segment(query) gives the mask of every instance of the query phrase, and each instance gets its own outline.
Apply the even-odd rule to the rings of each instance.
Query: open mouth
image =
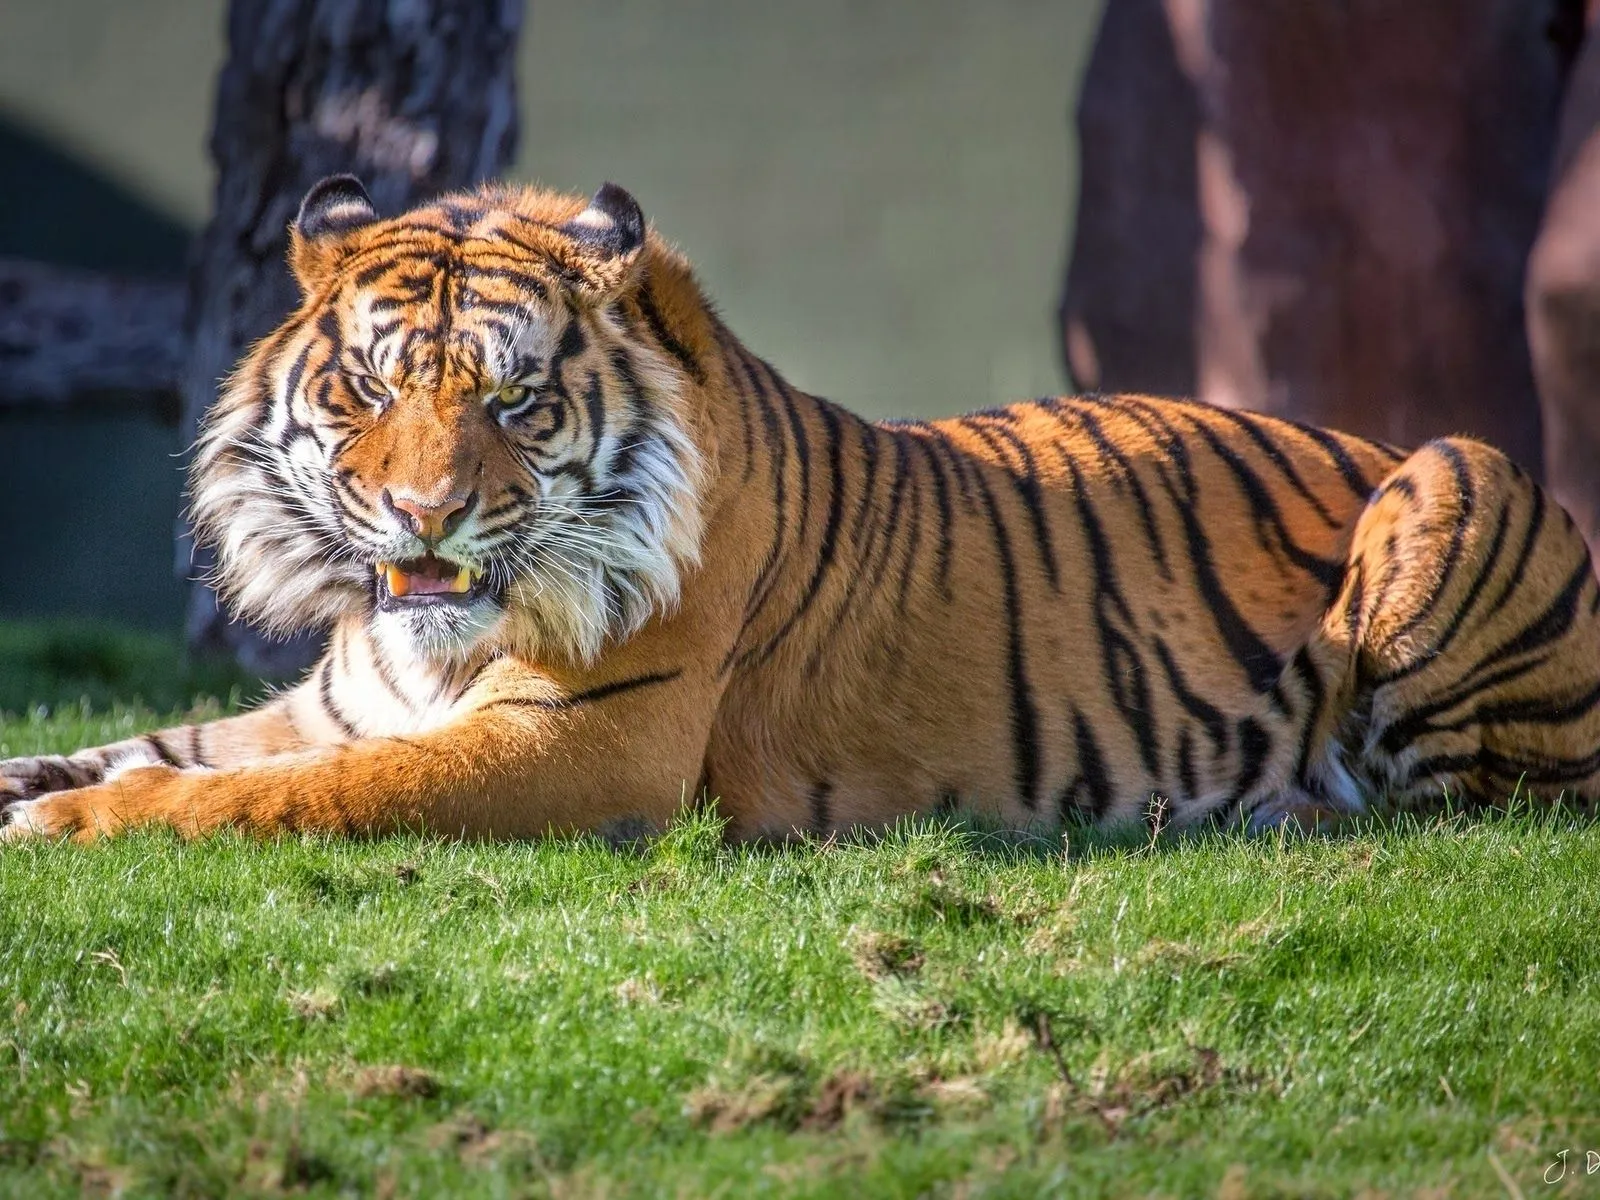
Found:
[[[375,565],[379,601],[385,605],[404,606],[439,604],[469,604],[485,591],[482,574],[470,567],[430,555],[424,557],[396,562],[380,562]]]

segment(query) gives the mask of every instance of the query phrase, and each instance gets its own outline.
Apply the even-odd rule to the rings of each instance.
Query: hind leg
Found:
[[[1309,648],[1329,688],[1312,775],[1318,791],[1335,796],[1354,787],[1399,807],[1428,809],[1450,801],[1468,806],[1504,804],[1512,797],[1589,802],[1600,795],[1600,596],[1585,543],[1568,515],[1506,457],[1481,443],[1455,438],[1429,442],[1396,468],[1374,495],[1356,526],[1343,587]]]

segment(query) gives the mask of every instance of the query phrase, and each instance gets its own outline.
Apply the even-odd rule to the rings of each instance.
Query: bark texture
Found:
[[[1551,26],[1566,5],[1555,0],[1352,0],[1341,4],[1253,3],[1248,0],[1109,0],[1080,103],[1083,193],[1061,312],[1063,344],[1069,370],[1080,387],[1188,392],[1215,403],[1266,410],[1410,445],[1448,431],[1490,438],[1533,470],[1541,460],[1537,405],[1523,328],[1522,279],[1544,200],[1564,63]]]
[[[1600,4],[1590,3],[1591,32],[1578,56],[1567,90],[1560,124],[1551,196],[1530,261],[1527,277],[1527,329],[1541,405],[1546,482],[1554,497],[1572,514],[1600,562],[1600,42],[1592,23]]]
[[[220,77],[210,147],[218,170],[213,214],[192,255],[186,326],[190,344],[180,383],[185,430],[191,437],[218,386],[249,343],[267,333],[290,309],[297,297],[286,264],[287,227],[308,187],[327,174],[348,172],[361,176],[381,213],[393,213],[438,192],[470,185],[497,174],[509,163],[516,138],[514,58],[523,0],[231,0],[228,21],[228,56]],[[270,643],[226,615],[209,587],[195,583],[186,624],[193,648],[229,654],[250,669],[281,676],[310,661],[311,639],[288,645]],[[179,537],[180,570],[199,580],[210,566],[205,551],[195,552],[185,529]]]
[[[0,259],[0,407],[63,408],[105,404],[154,411],[172,421],[177,417],[176,384],[187,348],[182,329],[185,298],[181,284],[117,279],[99,274],[27,262]]]

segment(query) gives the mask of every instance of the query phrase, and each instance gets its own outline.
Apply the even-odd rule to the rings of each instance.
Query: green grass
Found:
[[[620,852],[595,843],[463,846],[406,837],[365,844],[133,836],[88,849],[30,844],[0,852],[0,1193],[511,1195],[1197,1195],[1506,1194],[1496,1165],[1532,1197],[1559,1149],[1600,1149],[1600,830],[1574,819],[1521,817],[1387,826],[1340,839],[1120,839],[1073,830],[1068,843],[1030,843],[922,824],[851,844],[779,850],[726,847],[712,819],[689,818],[648,849]],[[87,711],[56,687],[58,710],[0,722],[0,754],[66,748],[159,720],[146,709]],[[164,684],[131,667],[121,685],[154,696]]]

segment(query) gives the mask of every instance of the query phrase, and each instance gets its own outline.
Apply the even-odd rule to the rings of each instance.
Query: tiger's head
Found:
[[[681,571],[699,555],[701,473],[684,369],[637,330],[659,313],[641,291],[652,261],[670,253],[654,241],[632,196],[608,183],[589,200],[524,189],[488,187],[382,220],[357,179],[326,178],[308,193],[291,230],[290,264],[303,294],[299,308],[242,360],[203,426],[190,483],[197,534],[217,547],[217,585],[238,613],[280,633],[363,613],[385,640],[398,639],[425,657],[460,661],[503,626],[509,612],[542,652],[592,660],[607,638],[624,637],[678,598]]]

